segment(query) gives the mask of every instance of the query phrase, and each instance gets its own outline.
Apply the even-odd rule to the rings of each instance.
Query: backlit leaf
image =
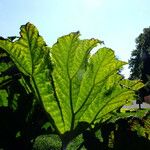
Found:
[[[77,126],[79,122],[96,123],[101,121],[105,115],[106,115],[127,103],[129,101],[133,100],[135,95],[134,91],[137,90],[143,86],[142,82],[136,81],[123,80],[121,75],[119,75],[119,71],[122,67],[126,63],[117,59],[114,54],[113,50],[104,47],[100,49],[94,54],[90,56],[89,54],[92,49],[100,42],[96,39],[84,40],[79,40],[79,32],[76,33],[72,33],[68,35],[62,37],[58,39],[57,43],[52,47],[51,56],[52,54],[53,70],[52,75],[57,98],[60,104],[60,108],[62,113],[62,117],[64,122],[64,130],[67,131],[74,130]],[[58,129],[62,132],[62,125],[61,127],[57,124]],[[55,117],[54,120],[58,120]]]

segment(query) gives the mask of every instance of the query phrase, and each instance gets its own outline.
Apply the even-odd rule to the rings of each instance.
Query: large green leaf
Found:
[[[38,65],[43,57],[44,53],[44,51],[43,47],[46,45],[43,39],[39,34],[37,30],[32,24],[28,23],[25,25],[21,26],[20,36],[21,34],[21,36],[18,41],[12,42],[9,40],[0,40],[0,47],[7,51],[7,52],[20,70],[25,74],[27,75],[31,75],[36,72]]]
[[[90,56],[89,54],[92,49],[100,42],[96,39],[84,40],[79,40],[79,32],[76,33],[72,33],[68,35],[62,37],[58,39],[57,43],[52,47],[51,56],[52,54],[53,69],[52,76],[54,81],[54,85],[57,98],[60,105],[60,110],[62,113],[62,118],[64,122],[64,128],[58,124],[56,124],[61,133],[75,129],[79,122],[95,123],[101,121],[105,115],[115,110],[129,101],[133,100],[135,95],[133,90],[137,90],[144,85],[138,81],[134,81],[134,89],[133,86],[132,81],[127,80],[123,80],[122,77],[118,73],[119,69],[126,63],[118,60],[115,57],[113,50],[106,48],[102,48],[97,51],[94,55]],[[55,122],[58,118],[54,118]]]
[[[50,48],[47,47],[43,39],[39,34],[35,26],[29,23],[25,25],[21,26],[20,37],[17,41],[13,42],[9,40],[0,40],[0,47],[6,51],[9,55],[19,70],[23,73],[23,77],[28,75],[29,81],[24,77],[26,83],[30,89],[35,95],[37,100],[44,103],[43,104],[47,112],[51,115],[58,130],[62,134],[69,132],[74,130],[80,122],[86,122],[90,124],[96,123],[102,121],[104,117],[121,106],[134,99],[135,93],[133,93],[144,85],[137,81],[123,80],[119,73],[119,69],[126,63],[116,59],[113,50],[106,48],[100,48],[94,55],[90,55],[91,50],[101,41],[96,39],[82,40],[79,39],[79,32],[69,34],[58,39],[57,43],[53,45],[53,46],[49,55]]]
[[[54,97],[53,91],[52,88],[52,84],[50,84],[50,65],[49,52],[50,48],[46,46],[46,44],[43,39],[39,34],[38,31],[35,26],[29,23],[25,25],[21,26],[21,29],[20,34],[21,36],[17,41],[13,42],[9,41],[11,40],[0,40],[0,47],[6,51],[10,56],[18,68],[24,75],[29,77],[30,81],[30,82],[26,81],[26,83],[29,87],[31,91],[31,92],[35,93],[36,98],[39,102],[43,101],[46,109],[51,115],[53,118],[57,118],[57,120],[55,120],[55,123],[63,126],[63,122],[61,117],[61,113]]]
[[[73,129],[75,118],[74,110],[78,96],[78,95],[80,88],[80,83],[82,79],[82,76],[85,71],[86,67],[86,62],[90,51],[99,41],[94,39],[88,40],[79,40],[79,34],[78,32],[76,33],[72,33],[69,35],[60,38],[57,43],[53,46],[52,51],[52,60],[54,64],[54,69],[52,73],[53,78],[54,80],[55,90],[60,104],[60,108],[62,112],[62,117],[64,121],[65,132],[66,131],[70,131],[68,130]],[[62,131],[62,129],[59,130]]]

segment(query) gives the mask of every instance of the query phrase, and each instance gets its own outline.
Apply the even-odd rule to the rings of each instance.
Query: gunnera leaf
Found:
[[[143,85],[141,82],[137,81],[124,80],[118,72],[122,67],[126,63],[117,59],[114,54],[114,51],[110,49],[105,47],[100,49],[94,54],[90,56],[90,52],[100,41],[96,39],[82,40],[78,39],[80,34],[77,32],[62,37],[58,39],[57,43],[53,45],[51,52],[51,57],[53,65],[53,69],[52,76],[54,83],[54,87],[56,95],[58,101],[60,106],[59,108],[62,114],[61,116],[64,124],[64,126],[60,126],[59,124],[56,124],[58,129],[62,133],[73,130],[76,128],[79,122],[86,122],[90,124],[100,122],[103,118],[106,115],[127,103],[129,101],[133,100],[135,95],[135,91],[142,87]],[[58,120],[54,117],[54,121]]]
[[[126,63],[117,59],[114,54],[114,51],[106,47],[98,49],[96,53],[92,55],[90,53],[96,45],[103,42],[96,39],[79,40],[80,33],[78,32],[71,33],[59,38],[52,48],[47,47],[43,39],[39,34],[35,26],[28,22],[26,25],[21,26],[20,37],[19,39],[13,42],[9,40],[0,40],[0,47],[8,53],[17,67],[24,75],[29,77],[32,87],[26,82],[36,96],[37,100],[42,101],[46,110],[53,119],[56,127],[60,134],[73,131],[75,130],[79,123],[85,122],[89,124],[94,124],[102,121],[104,117],[121,106],[134,99],[135,91],[143,86],[142,82],[136,81],[124,80],[118,72],[122,67]]]
[[[30,80],[28,81],[24,78],[26,85],[35,96],[38,102],[42,105],[42,100],[46,109],[49,113],[52,112],[51,114],[53,118],[57,118],[56,122],[54,123],[59,124],[58,122],[62,123],[60,111],[53,94],[52,85],[50,80],[50,76],[51,68],[50,70],[51,65],[49,57],[49,52],[50,48],[46,46],[46,44],[42,37],[40,36],[38,31],[36,27],[30,23],[26,23],[28,24],[21,26],[20,31],[20,35],[19,39],[14,42],[13,42],[9,40],[0,40],[0,47],[6,51],[9,55],[17,67],[23,75],[23,76],[27,76]]]

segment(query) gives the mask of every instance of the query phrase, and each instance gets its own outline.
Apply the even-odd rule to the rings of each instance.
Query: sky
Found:
[[[38,29],[40,33],[44,38],[48,45],[51,46],[57,41],[57,38],[62,36],[71,32],[80,31],[81,35],[81,39],[97,38],[105,42],[104,46],[108,47],[114,50],[117,57],[122,60],[128,62],[131,56],[131,52],[135,49],[135,38],[139,36],[139,34],[143,32],[143,28],[150,27],[150,18],[149,20],[150,12],[150,0],[0,0],[0,36],[6,37],[9,36],[19,35],[19,30],[20,26],[25,24],[29,22],[33,23]],[[127,65],[122,72],[127,78],[129,75],[129,70]]]

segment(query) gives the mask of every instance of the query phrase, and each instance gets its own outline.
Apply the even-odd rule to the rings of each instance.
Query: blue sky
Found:
[[[135,39],[143,30],[143,28],[150,26],[150,21],[149,17],[150,13],[150,0],[0,0],[0,17],[1,21],[0,26],[0,32],[1,36],[5,37],[13,35],[18,35],[20,26],[28,22],[33,23],[38,29],[40,33],[45,39],[50,46],[56,42],[57,38],[65,34],[75,31],[80,31],[81,35],[81,38],[97,38],[104,41],[106,47],[112,48],[115,52],[117,57],[122,60],[126,61],[130,58],[131,52],[135,47]],[[123,73],[128,77],[129,71],[126,65]]]

